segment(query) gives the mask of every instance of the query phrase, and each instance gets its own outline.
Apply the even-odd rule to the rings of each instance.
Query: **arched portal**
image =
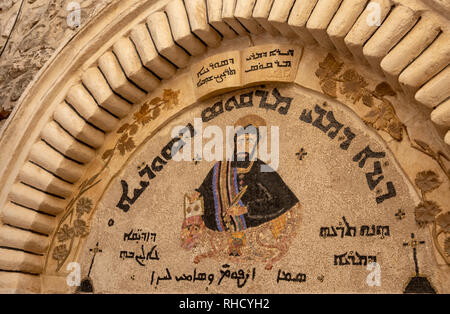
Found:
[[[100,173],[85,190],[92,189],[80,195],[75,206],[63,222],[54,245],[56,249],[74,247],[66,259],[81,262],[83,277],[90,279],[95,292],[174,292],[269,292],[372,291],[366,280],[368,276],[367,265],[374,261],[383,266],[383,284],[380,290],[402,293],[415,269],[411,249],[403,246],[403,239],[409,239],[416,225],[413,215],[399,221],[396,215],[401,208],[414,208],[419,198],[384,142],[344,105],[302,88],[291,85],[267,85],[237,90],[197,104],[174,119],[165,123],[157,133],[148,132],[144,120],[153,113],[133,118],[133,123],[123,125],[127,140],[120,139],[109,160],[110,174]],[[226,162],[226,137],[233,141],[227,130],[243,119],[253,123],[263,121],[267,129],[259,128],[261,136],[255,163]],[[233,220],[227,223],[225,213],[217,214],[224,204],[240,197],[245,214],[230,215]],[[420,273],[433,273],[434,257],[430,250],[419,252]],[[48,262],[48,271],[58,273],[58,268],[67,264],[55,254]],[[125,152],[129,138],[135,140],[136,147],[125,153],[125,161],[119,161],[123,144]],[[101,197],[94,185],[99,180],[107,180],[112,178]],[[240,281],[222,276],[227,270],[246,273]],[[432,243],[428,232],[416,230],[414,236]],[[79,237],[75,236],[75,245],[70,245],[73,239],[65,236],[70,229],[79,230]],[[300,284],[293,285],[279,271],[298,277]],[[84,222],[90,221],[90,234],[82,242]],[[196,190],[201,193],[200,202],[190,202],[189,198]],[[182,135],[174,141],[171,135],[178,125]],[[102,251],[93,260],[93,249],[98,245]],[[194,269],[204,280],[193,281]],[[138,133],[144,133],[147,138],[140,145]],[[182,96],[184,91],[174,90],[174,97]],[[169,282],[158,281],[168,275],[172,278]],[[263,165],[271,165],[271,172],[265,172]],[[322,284],[316,279],[322,276],[328,279]],[[208,116],[212,109],[218,114],[213,117]],[[169,152],[183,150],[172,157]],[[135,125],[139,130],[132,136]],[[238,193],[245,189],[242,198]]]

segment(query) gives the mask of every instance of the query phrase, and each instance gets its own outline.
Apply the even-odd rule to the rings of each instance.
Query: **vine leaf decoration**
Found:
[[[415,182],[418,187],[422,192],[423,193],[427,193],[432,191],[436,189],[440,186],[442,182],[440,181],[438,176],[435,172],[431,171],[422,171],[424,172],[420,172],[416,175]]]
[[[134,137],[138,132],[140,128],[145,126],[152,121],[156,119],[160,116],[162,110],[170,110],[179,105],[179,97],[180,91],[174,91],[166,88],[163,93],[162,97],[156,97],[144,103],[136,113],[134,113],[132,122],[123,124],[117,131],[117,133],[122,135],[113,148],[105,151],[102,157],[105,160],[114,155],[117,150],[118,150],[121,156],[131,152],[136,148]]]
[[[442,210],[436,202],[432,201],[425,201],[420,203],[416,206],[415,210],[416,222],[420,225],[418,226],[423,226],[429,223],[431,223],[435,222],[435,218]]]
[[[54,247],[51,257],[57,262],[56,272],[59,272],[62,267],[66,262],[73,248],[74,243],[78,239],[86,237],[89,233],[89,227],[86,221],[86,217],[93,211],[94,203],[89,197],[83,195],[102,181],[101,176],[110,163],[118,151],[122,157],[131,152],[137,147],[134,137],[140,129],[159,117],[162,110],[169,110],[179,105],[179,99],[180,91],[175,91],[168,89],[164,89],[162,97],[156,97],[144,103],[132,117],[132,122],[123,124],[117,131],[117,134],[121,135],[114,147],[105,151],[102,156],[104,164],[101,170],[81,183],[76,194],[69,202],[62,217],[57,226],[56,231],[56,236],[52,238],[50,247]],[[48,263],[48,255],[45,262],[45,268]]]
[[[444,173],[447,177],[448,180],[450,180],[450,169],[447,169],[447,168],[443,160],[444,159],[448,161],[449,161],[449,158],[441,152],[440,151],[436,152],[433,150],[431,148],[428,144],[420,140],[416,139],[412,143],[410,138],[411,146],[413,148],[427,155],[433,159],[437,162]],[[407,136],[409,137],[408,133],[406,132]]]
[[[126,133],[121,136],[117,145],[117,149],[119,150],[121,155],[123,156],[127,153],[133,151],[133,150],[136,146],[133,137],[131,137],[131,134],[129,135]]]
[[[396,96],[396,93],[388,83],[384,82],[381,83],[377,85],[374,93],[377,98],[381,98],[386,96],[390,96],[392,97]]]
[[[107,167],[113,158],[113,154],[110,154],[105,163],[100,171],[82,182],[79,187],[75,196],[71,199],[66,207],[65,211],[56,228],[56,236],[51,239],[50,247],[56,246],[55,247],[51,256],[57,262],[56,273],[60,270],[67,260],[72,250],[75,240],[82,238],[88,235],[89,229],[87,224],[83,217],[88,215],[92,211],[94,204],[91,199],[82,196],[101,182],[100,176]],[[45,267],[47,267],[48,261],[48,254],[45,261]],[[55,244],[56,239],[58,243]]]
[[[319,83],[323,92],[330,97],[334,98],[338,98],[338,92],[348,99],[354,104],[360,102],[371,109],[364,118],[364,122],[378,130],[382,130],[386,132],[393,138],[398,141],[402,141],[404,125],[400,121],[391,102],[385,97],[390,96],[392,97],[398,95],[387,82],[383,82],[377,85],[374,90],[369,89],[367,81],[355,69],[344,69],[344,63],[335,58],[330,52],[321,63],[319,61],[319,67],[315,73],[319,79]]]
[[[398,141],[402,141],[403,137],[403,125],[398,118],[395,113],[392,103],[387,100],[383,98],[379,104],[374,105],[369,113],[364,117],[364,121],[369,125],[373,127],[378,130],[382,130],[390,134],[391,137]]]
[[[88,235],[89,232],[87,224],[84,219],[82,219],[85,214],[89,214],[93,208],[93,204],[92,200],[86,197],[83,197],[78,199],[75,207],[76,211],[76,219],[72,221],[73,215],[73,208],[71,212],[72,216],[68,223],[66,223],[59,228],[56,234],[58,244],[53,251],[52,258],[58,262],[57,270],[60,269],[67,259],[73,246],[73,244],[76,238],[82,238]]]
[[[61,244],[63,245],[56,246],[54,250],[53,251],[52,258],[57,261],[58,261],[58,265],[67,259],[68,255],[70,254],[69,250],[66,245],[67,244]],[[58,271],[60,269],[59,265],[58,267]]]
[[[415,185],[421,190],[422,200],[415,208],[415,214],[416,222],[421,228],[431,223],[432,227],[432,236],[434,245],[439,253],[447,264],[450,265],[448,247],[448,236],[444,241],[444,247],[440,244],[439,237],[447,235],[450,233],[450,212],[441,213],[443,212],[439,205],[435,202],[427,199],[427,194],[435,190],[440,187],[442,183],[438,175],[432,171],[423,171],[416,174]]]
[[[432,150],[428,144],[417,139],[412,142],[405,127],[399,119],[392,104],[386,97],[396,97],[396,93],[388,83],[382,82],[377,85],[374,90],[370,89],[366,80],[355,70],[347,67],[330,53],[319,63],[319,67],[314,74],[318,77],[322,92],[332,98],[338,98],[339,93],[349,100],[354,104],[361,103],[370,109],[363,119],[366,124],[380,131],[385,131],[395,140],[401,142],[405,133],[412,147],[433,158],[439,165],[450,181],[450,173],[442,159],[450,160],[444,154]],[[422,192],[422,201],[415,207],[415,215],[417,224],[422,227],[432,223],[432,234],[435,247],[449,266],[450,264],[448,257],[450,248],[450,238],[446,236],[443,248],[438,238],[443,235],[448,235],[450,226],[450,216],[449,212],[444,213],[437,203],[427,199],[427,194],[439,188],[442,183],[437,174],[432,171],[424,171],[418,173],[415,180],[416,185]]]
[[[333,98],[337,98],[337,87],[338,75],[341,71],[343,67],[343,63],[339,62],[332,54],[328,54],[324,60],[319,63],[319,68],[315,74],[319,79],[321,87],[324,93],[329,96]]]
[[[372,101],[372,96],[370,91],[365,88],[369,85],[362,76],[353,69],[348,69],[342,74],[340,78],[342,83],[341,82],[340,92],[348,98],[353,101],[353,105],[362,99],[364,99],[363,103],[367,105],[366,103]],[[370,101],[367,99],[370,98]]]

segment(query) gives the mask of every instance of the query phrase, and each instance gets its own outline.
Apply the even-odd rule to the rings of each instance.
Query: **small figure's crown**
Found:
[[[184,211],[185,219],[196,216],[200,216],[204,214],[204,211],[203,198],[201,197],[192,202],[189,196],[185,195],[184,200]]]

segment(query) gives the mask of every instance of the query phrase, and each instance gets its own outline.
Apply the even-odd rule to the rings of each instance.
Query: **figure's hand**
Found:
[[[238,205],[234,205],[228,209],[227,214],[230,215],[235,216],[239,216],[247,213],[248,212],[247,207]]]

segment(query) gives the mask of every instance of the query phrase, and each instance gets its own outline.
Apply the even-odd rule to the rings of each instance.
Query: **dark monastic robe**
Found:
[[[202,217],[207,228],[216,231],[241,231],[251,227],[255,227],[272,220],[285,213],[298,203],[298,199],[287,186],[276,172],[261,172],[261,166],[266,164],[257,158],[250,170],[246,173],[238,173],[238,168],[245,168],[249,166],[251,162],[228,161],[216,163],[206,177],[203,183],[197,190],[203,197],[205,214]],[[238,205],[247,207],[247,213],[237,216],[230,216],[225,214],[230,205],[239,193],[247,185],[247,190],[238,203]],[[230,230],[229,226],[223,221],[227,216],[231,218],[231,223],[234,230]]]

